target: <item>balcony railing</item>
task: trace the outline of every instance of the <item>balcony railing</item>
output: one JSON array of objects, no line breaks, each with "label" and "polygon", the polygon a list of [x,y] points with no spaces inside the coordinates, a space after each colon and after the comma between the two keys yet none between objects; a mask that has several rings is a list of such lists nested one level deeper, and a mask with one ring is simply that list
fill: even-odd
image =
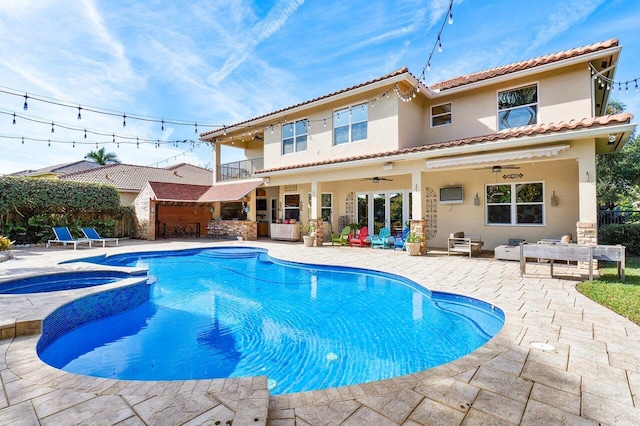
[{"label": "balcony railing", "polygon": [[253,177],[256,170],[264,169],[264,162],[262,157],[222,164],[217,165],[217,181],[221,182],[224,181],[229,181],[247,179]]}]

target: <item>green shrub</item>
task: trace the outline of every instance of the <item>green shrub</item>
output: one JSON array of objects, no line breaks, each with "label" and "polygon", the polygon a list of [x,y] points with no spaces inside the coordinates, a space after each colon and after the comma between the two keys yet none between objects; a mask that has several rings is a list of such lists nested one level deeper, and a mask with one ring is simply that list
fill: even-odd
[{"label": "green shrub", "polygon": [[5,251],[9,250],[12,243],[13,242],[9,239],[0,235],[0,251]]},{"label": "green shrub", "polygon": [[631,224],[611,224],[600,227],[599,232],[599,242],[602,244],[609,244],[614,245],[619,244],[625,246],[629,252],[636,254],[640,254],[640,224],[636,223]]},{"label": "green shrub", "polygon": [[115,236],[115,226],[118,221],[131,214],[131,208],[121,206],[119,194],[114,186],[54,180],[10,177],[0,177],[0,216],[0,233],[21,243],[31,243],[44,242],[55,237],[51,227],[68,227],[74,237],[82,237],[81,227],[94,227],[103,236]]}]

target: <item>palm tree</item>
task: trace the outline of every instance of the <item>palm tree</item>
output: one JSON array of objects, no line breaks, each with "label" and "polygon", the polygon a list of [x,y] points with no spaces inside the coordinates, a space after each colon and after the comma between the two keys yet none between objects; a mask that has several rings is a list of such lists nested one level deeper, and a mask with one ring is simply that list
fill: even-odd
[{"label": "palm tree", "polygon": [[117,158],[117,154],[113,153],[105,153],[105,148],[103,147],[95,151],[92,151],[85,155],[85,159],[96,163],[100,165],[117,164],[122,162]]}]

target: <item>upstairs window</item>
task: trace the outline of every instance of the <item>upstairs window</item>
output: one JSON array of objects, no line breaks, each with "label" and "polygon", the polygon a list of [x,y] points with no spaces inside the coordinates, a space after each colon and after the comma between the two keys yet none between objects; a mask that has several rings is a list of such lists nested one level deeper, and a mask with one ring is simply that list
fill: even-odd
[{"label": "upstairs window", "polygon": [[334,111],[333,117],[334,137],[334,145],[342,144],[367,139],[368,105],[366,102],[365,103]]},{"label": "upstairs window", "polygon": [[431,107],[431,127],[436,127],[444,125],[452,124],[452,112],[451,103],[443,104]]},{"label": "upstairs window", "polygon": [[500,92],[498,92],[498,130],[502,130],[510,128],[536,124],[537,120],[538,107],[537,84],[527,86]]},{"label": "upstairs window", "polygon": [[297,121],[294,123],[288,123],[282,126],[282,153],[283,155],[306,150],[307,148],[307,141],[308,121],[306,119]]}]

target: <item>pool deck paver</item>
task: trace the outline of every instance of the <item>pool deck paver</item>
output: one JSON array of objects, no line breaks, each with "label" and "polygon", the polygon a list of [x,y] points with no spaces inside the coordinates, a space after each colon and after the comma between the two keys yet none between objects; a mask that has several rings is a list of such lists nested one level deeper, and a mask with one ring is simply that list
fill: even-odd
[{"label": "pool deck paver", "polygon": [[[518,263],[485,258],[450,257],[432,252],[428,256],[410,257],[405,252],[341,247],[304,247],[300,244],[262,240],[256,242],[228,242],[209,240],[121,241],[120,247],[69,250],[63,247],[13,250],[14,258],[0,263],[0,279],[32,273],[96,268],[84,263],[57,265],[61,261],[109,253],[161,250],[227,245],[264,247],[274,257],[292,261],[362,267],[403,275],[430,289],[467,295],[492,303],[505,311],[506,321],[503,330],[483,347],[456,361],[432,369],[392,379],[358,385],[285,395],[269,395],[265,377],[173,382],[141,382],[91,378],[62,372],[41,362],[35,352],[41,319],[60,305],[80,295],[102,290],[96,288],[45,295],[0,296],[0,382],[0,424],[197,425],[260,425],[283,426],[306,425],[508,425],[556,424],[589,425],[605,424],[640,425],[640,327],[579,294],[574,286],[587,272],[557,265],[555,278],[548,277],[548,265],[528,265],[526,277],[520,277]],[[553,345],[553,349],[540,349],[538,342]]]}]

